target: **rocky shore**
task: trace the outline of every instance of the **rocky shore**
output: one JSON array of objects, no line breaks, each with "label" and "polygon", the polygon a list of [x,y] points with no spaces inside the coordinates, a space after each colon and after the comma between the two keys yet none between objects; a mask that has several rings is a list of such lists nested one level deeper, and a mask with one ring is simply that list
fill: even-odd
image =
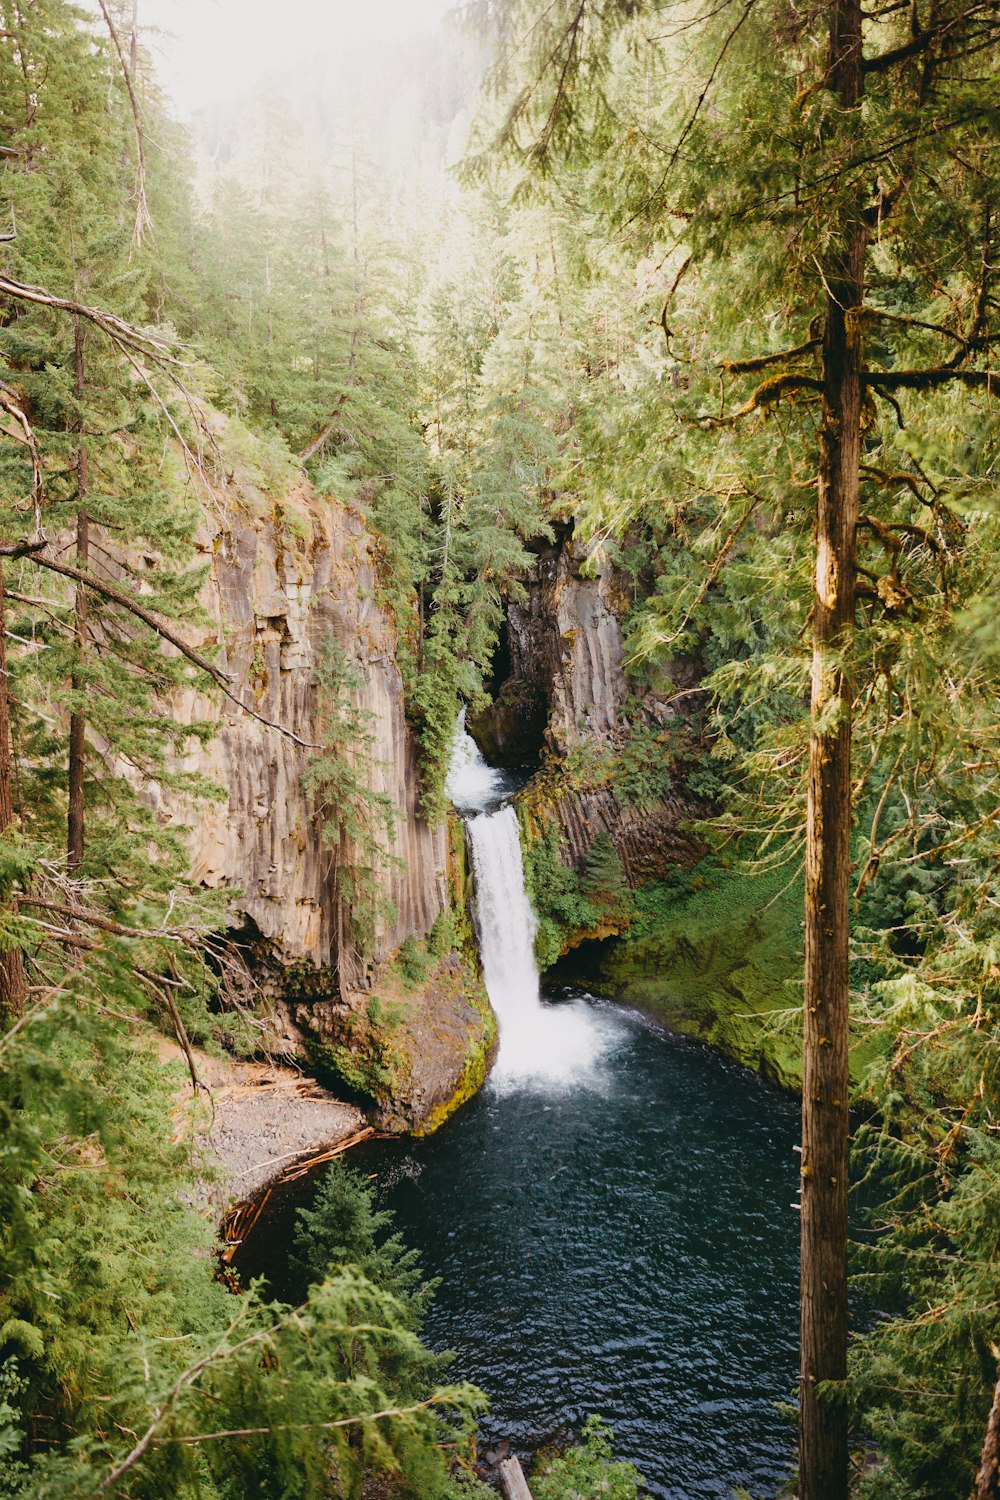
[{"label": "rocky shore", "polygon": [[[213,1172],[206,1185],[208,1201],[216,1212],[254,1197],[286,1171],[332,1150],[368,1126],[361,1109],[338,1099],[296,1068],[277,1063],[249,1062],[194,1053],[199,1082],[197,1100],[192,1099],[190,1079],[173,1112],[177,1139],[192,1130]],[[172,1043],[163,1043],[159,1052],[164,1063],[185,1063],[181,1050]]]}]

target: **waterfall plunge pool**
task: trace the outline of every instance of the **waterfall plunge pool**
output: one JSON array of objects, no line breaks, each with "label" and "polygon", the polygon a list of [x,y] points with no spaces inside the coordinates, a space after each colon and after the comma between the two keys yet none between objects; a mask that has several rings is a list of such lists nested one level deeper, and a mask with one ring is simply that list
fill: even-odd
[{"label": "waterfall plunge pool", "polygon": [[[522,1454],[576,1434],[588,1414],[598,1412],[614,1428],[616,1455],[636,1462],[653,1493],[667,1500],[728,1500],[740,1485],[757,1500],[775,1495],[791,1466],[796,1432],[777,1407],[792,1398],[797,1376],[798,1215],[791,1207],[797,1188],[797,1105],[755,1075],[627,1010],[566,990],[546,1004],[553,1026],[585,1011],[602,1046],[588,1068],[571,1075],[495,1080],[429,1139],[374,1142],[351,1151],[350,1166],[376,1177],[379,1206],[391,1209],[406,1243],[419,1252],[424,1275],[441,1279],[423,1333],[430,1346],[456,1352],[451,1377],[479,1383],[492,1402],[480,1428],[484,1446],[506,1436]],[[317,1184],[300,1183],[272,1204],[240,1257],[241,1275],[267,1275],[277,1293],[290,1296],[285,1261],[295,1211]]]},{"label": "waterfall plunge pool", "polygon": [[457,1117],[425,1141],[374,1144],[352,1153],[352,1164],[377,1175],[379,1204],[392,1210],[405,1241],[420,1252],[424,1274],[442,1278],[424,1332],[431,1346],[455,1351],[454,1376],[481,1384],[492,1400],[480,1431],[487,1442],[507,1437],[524,1452],[578,1428],[596,1411],[614,1428],[616,1455],[635,1461],[655,1494],[675,1500],[729,1496],[740,1485],[756,1497],[773,1496],[790,1471],[795,1433],[777,1405],[791,1399],[797,1376],[798,1215],[791,1206],[797,1189],[797,1106],[754,1076],[630,1013],[569,991],[550,1007],[554,1020],[565,1007],[586,1007],[606,1045],[600,1060],[571,1082],[492,1083]]},{"label": "waterfall plunge pool", "polygon": [[[379,1205],[392,1210],[405,1242],[419,1252],[425,1276],[441,1279],[423,1333],[431,1347],[455,1351],[452,1376],[480,1384],[492,1402],[480,1430],[486,1443],[508,1437],[522,1453],[572,1437],[592,1411],[614,1428],[616,1454],[636,1462],[652,1491],[666,1500],[722,1500],[742,1485],[757,1499],[774,1495],[791,1470],[795,1431],[777,1407],[792,1397],[797,1375],[798,1177],[796,1104],[753,1075],[629,1012],[570,988],[543,1000],[534,959],[535,919],[524,888],[516,813],[506,802],[518,781],[488,766],[460,728],[448,787],[465,821],[474,877],[483,975],[501,1027],[497,1065],[482,1093],[429,1139],[368,1144],[351,1152],[351,1165],[376,1177]],[[239,1258],[243,1275],[266,1274],[279,1294],[287,1292],[284,1262],[299,1194],[276,1203]]]},{"label": "waterfall plunge pool", "polygon": [[482,971],[501,1030],[497,1064],[483,1094],[434,1138],[400,1148],[372,1147],[358,1162],[378,1174],[380,1198],[440,1286],[426,1326],[430,1343],[456,1352],[455,1374],[484,1386],[493,1404],[482,1436],[534,1447],[597,1412],[613,1426],[618,1454],[636,1462],[654,1492],[671,1500],[729,1496],[737,1485],[771,1496],[788,1475],[795,1433],[777,1405],[791,1397],[797,1373],[798,1186],[795,1105],[753,1077],[633,1014],[568,989],[553,1004],[542,1000],[534,954],[536,920],[524,887],[519,832],[508,777],[489,767],[460,723],[447,788],[464,821],[473,870]]}]

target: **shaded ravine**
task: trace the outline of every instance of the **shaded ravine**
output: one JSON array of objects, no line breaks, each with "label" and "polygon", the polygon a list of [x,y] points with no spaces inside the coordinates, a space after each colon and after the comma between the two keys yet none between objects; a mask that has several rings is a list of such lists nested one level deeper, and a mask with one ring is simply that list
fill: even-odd
[{"label": "shaded ravine", "polygon": [[[448,790],[465,819],[475,882],[483,972],[501,1029],[498,1062],[483,1092],[430,1139],[371,1143],[351,1152],[352,1165],[376,1177],[380,1205],[393,1211],[405,1242],[419,1252],[425,1276],[441,1279],[423,1331],[433,1348],[454,1350],[453,1376],[484,1387],[492,1408],[480,1427],[485,1441],[508,1437],[523,1454],[576,1433],[589,1413],[597,1412],[614,1427],[617,1454],[638,1464],[653,1492],[670,1500],[724,1500],[740,1485],[756,1498],[774,1496],[792,1467],[795,1429],[778,1407],[792,1398],[797,1372],[798,1214],[795,1102],[736,1065],[643,1019],[576,989],[542,997],[533,955],[534,918],[525,893],[515,812],[505,803],[518,783],[485,765],[470,739],[460,734]],[[282,1294],[295,1203],[286,1199],[240,1257],[243,1274],[265,1273]]]}]

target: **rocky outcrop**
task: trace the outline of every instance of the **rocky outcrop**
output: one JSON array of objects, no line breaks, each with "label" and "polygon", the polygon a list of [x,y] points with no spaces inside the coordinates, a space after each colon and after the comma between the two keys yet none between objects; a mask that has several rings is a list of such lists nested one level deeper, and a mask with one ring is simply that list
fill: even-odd
[{"label": "rocky outcrop", "polygon": [[[416,745],[406,722],[394,626],[379,600],[375,546],[358,512],[318,495],[301,479],[278,503],[227,503],[224,521],[208,509],[199,541],[209,565],[202,598],[211,625],[192,643],[221,662],[243,702],[290,733],[267,727],[226,700],[191,689],[179,695],[175,708],[181,722],[209,721],[219,732],[205,744],[192,738],[184,769],[206,775],[225,793],[218,802],[184,806],[173,793],[159,792],[164,815],[189,824],[192,872],[204,886],[238,891],[234,900],[280,965],[305,964],[330,972],[342,993],[364,989],[370,960],[384,959],[409,935],[423,936],[448,904],[446,831],[428,826],[419,814]],[[326,638],[336,642],[356,681],[351,700],[366,733],[355,759],[373,792],[387,798],[395,813],[393,837],[386,848],[372,905],[375,933],[371,953],[363,958],[352,940],[352,892],[338,888],[333,850],[326,845],[303,774],[323,745],[323,728],[317,717],[317,670]],[[339,846],[340,864],[351,851]]]},{"label": "rocky outcrop", "polygon": [[451,951],[432,963],[419,981],[408,985],[399,971],[389,966],[374,974],[372,994],[363,1007],[328,1000],[298,1011],[297,1021],[309,1033],[309,1055],[318,1071],[339,1090],[361,1101],[379,1129],[395,1133],[430,1134],[483,1085],[497,1048],[497,1023],[476,968],[466,955]]},{"label": "rocky outcrop", "polygon": [[[492,706],[468,726],[490,760],[516,764],[541,755],[542,767],[524,794],[535,821],[546,816],[559,821],[566,860],[579,870],[598,835],[608,834],[620,858],[627,880],[633,887],[659,877],[671,866],[696,861],[702,848],[686,826],[702,808],[682,787],[653,798],[631,801],[618,793],[608,767],[638,726],[656,729],[679,721],[679,710],[649,687],[640,690],[626,679],[622,620],[632,598],[629,581],[607,561],[596,563],[567,525],[552,543],[539,546],[537,564],[522,600],[510,602],[507,623],[508,673]],[[669,667],[673,690],[688,688],[697,682],[697,664],[680,660]],[[597,775],[575,764],[588,749],[606,762]]]},{"label": "rocky outcrop", "polygon": [[613,570],[604,565],[591,576],[585,572],[587,557],[566,530],[553,543],[540,545],[534,574],[527,582],[524,599],[510,601],[507,619],[509,670],[494,705],[469,725],[489,760],[502,764],[520,764],[537,756],[543,745],[560,754],[592,737],[608,735],[619,725],[627,691],[624,672],[624,653],[619,614],[624,606]]},{"label": "rocky outcrop", "polygon": [[589,789],[557,791],[550,804],[553,815],[558,819],[571,862],[577,867],[582,865],[595,840],[603,833],[607,834],[621,861],[627,883],[634,888],[662,877],[673,867],[693,865],[700,856],[704,847],[689,827],[701,808],[695,799],[681,791],[666,794],[651,805],[631,805],[620,798],[612,788],[606,786]]}]

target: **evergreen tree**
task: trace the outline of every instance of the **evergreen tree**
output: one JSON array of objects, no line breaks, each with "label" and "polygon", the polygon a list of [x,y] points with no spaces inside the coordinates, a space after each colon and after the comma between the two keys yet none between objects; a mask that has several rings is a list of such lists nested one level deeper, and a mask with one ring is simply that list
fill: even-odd
[{"label": "evergreen tree", "polygon": [[[805,1081],[803,1095],[802,1307],[799,1493],[810,1500],[846,1495],[848,1478],[846,1417],[849,881],[852,804],[851,758],[859,527],[870,534],[888,562],[886,573],[863,566],[876,608],[894,616],[905,608],[897,566],[913,538],[934,549],[918,517],[878,514],[879,504],[909,474],[911,501],[934,508],[939,499],[913,462],[897,464],[898,439],[875,424],[875,401],[886,401],[904,423],[897,397],[950,384],[991,392],[996,378],[982,360],[990,344],[992,309],[983,245],[997,192],[992,163],[980,150],[996,78],[983,60],[1000,36],[997,8],[953,5],[908,30],[894,5],[867,12],[847,0],[830,8],[822,41],[808,18],[786,7],[712,9],[678,27],[671,41],[697,35],[696,62],[651,131],[642,133],[612,203],[607,183],[598,180],[596,201],[621,224],[639,221],[687,249],[662,311],[663,332],[675,339],[670,297],[692,261],[726,305],[738,307],[731,347],[712,350],[721,385],[751,383],[733,411],[709,407],[704,336],[691,330],[694,399],[678,402],[703,429],[718,431],[786,407],[780,468],[816,487],[812,691],[806,830]],[[612,3],[500,7],[501,22],[531,39],[521,81],[498,137],[510,156],[556,177],[565,163],[579,167],[634,136],[631,99],[618,80],[632,77],[622,46],[641,51],[644,6],[635,0]],[[942,338],[954,351],[948,360],[919,358]],[[758,492],[774,475],[755,471],[748,487]],[[942,305],[941,263],[950,285],[947,311]],[[862,483],[870,494],[871,514],[859,512]]]}]

